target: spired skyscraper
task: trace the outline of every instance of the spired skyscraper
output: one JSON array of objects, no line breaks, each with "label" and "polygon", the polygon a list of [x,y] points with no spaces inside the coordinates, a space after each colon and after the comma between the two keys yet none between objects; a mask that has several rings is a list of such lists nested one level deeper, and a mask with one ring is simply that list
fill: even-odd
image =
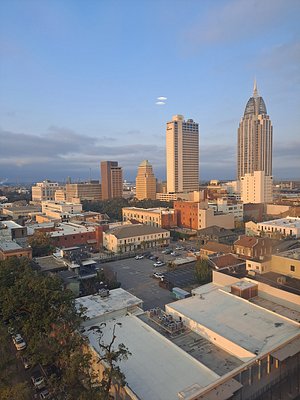
[{"label": "spired skyscraper", "polygon": [[244,114],[239,125],[238,132],[238,152],[237,156],[238,160],[238,165],[237,176],[239,180],[246,174],[252,174],[256,171],[263,171],[265,176],[272,176],[272,157],[273,135],[273,129],[271,121],[268,115],[265,103],[262,97],[258,93],[256,81],[254,83],[253,95],[248,101],[245,108]]},{"label": "spired skyscraper", "polygon": [[263,99],[258,93],[257,86],[255,80],[253,95],[248,101],[238,129],[238,168],[237,175],[240,182],[241,200],[245,203],[264,203],[272,201],[272,190],[273,186],[272,175],[272,157],[273,129],[271,121],[267,113],[266,106]]},{"label": "spired skyscraper", "polygon": [[185,121],[183,115],[175,115],[170,122],[167,123],[166,138],[166,155],[167,177],[167,193],[173,193],[190,192],[199,190],[199,125],[191,119]]}]

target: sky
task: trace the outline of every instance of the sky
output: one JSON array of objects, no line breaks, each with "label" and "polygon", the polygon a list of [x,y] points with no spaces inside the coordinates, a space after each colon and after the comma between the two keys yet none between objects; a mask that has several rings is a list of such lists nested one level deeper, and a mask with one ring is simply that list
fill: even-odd
[{"label": "sky", "polygon": [[[10,181],[29,182],[47,179],[64,181],[69,175],[74,181],[100,178],[100,160],[116,160],[123,167],[125,179],[134,180],[139,163],[148,158],[158,179],[165,179],[165,124],[176,114],[181,114],[198,122],[200,126],[200,179],[234,179],[236,174],[236,155],[237,129],[247,101],[252,94],[254,77],[257,79],[259,93],[264,99],[274,128],[273,174],[275,179],[300,179],[300,0],[84,0],[0,0],[0,180],[6,178]],[[156,104],[157,97],[167,97],[163,104]]]}]

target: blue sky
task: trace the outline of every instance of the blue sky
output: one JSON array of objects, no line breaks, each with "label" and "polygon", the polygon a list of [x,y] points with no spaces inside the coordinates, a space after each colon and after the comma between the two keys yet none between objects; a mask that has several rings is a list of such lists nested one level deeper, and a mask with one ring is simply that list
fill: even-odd
[{"label": "blue sky", "polygon": [[[252,93],[253,81],[256,76],[260,93],[264,99],[274,127],[274,151],[273,161],[275,178],[300,178],[300,2],[296,0],[142,0],[43,0],[1,0],[0,8],[0,178],[23,181],[33,181],[46,178],[63,180],[69,175],[75,180],[88,178],[91,170],[92,178],[99,179],[99,164],[101,160],[117,160],[123,166],[125,178],[131,179],[135,177],[138,164],[145,158],[150,161],[158,178],[165,178],[165,124],[175,114],[182,114],[187,118],[192,118],[200,124],[200,174],[202,179],[235,179],[237,128],[246,103]],[[158,96],[168,97],[165,105],[155,105]]]}]

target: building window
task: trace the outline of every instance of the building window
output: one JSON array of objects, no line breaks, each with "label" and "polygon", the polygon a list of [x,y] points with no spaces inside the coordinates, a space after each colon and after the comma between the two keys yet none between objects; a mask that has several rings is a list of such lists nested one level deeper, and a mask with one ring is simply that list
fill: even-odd
[{"label": "building window", "polygon": [[293,272],[295,272],[295,266],[293,265],[290,266],[290,271]]}]

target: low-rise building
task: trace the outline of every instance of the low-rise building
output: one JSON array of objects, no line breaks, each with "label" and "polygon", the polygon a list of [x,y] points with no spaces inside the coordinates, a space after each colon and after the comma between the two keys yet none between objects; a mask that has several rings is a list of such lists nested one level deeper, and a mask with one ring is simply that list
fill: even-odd
[{"label": "low-rise building", "polygon": [[49,235],[52,241],[54,246],[61,248],[77,246],[82,245],[86,245],[91,247],[95,249],[99,249],[102,244],[102,236],[103,228],[100,226],[95,224],[93,225],[83,225],[72,223],[62,222],[64,223],[57,224],[54,231],[49,232]]},{"label": "low-rise building", "polygon": [[200,244],[205,244],[209,241],[213,241],[219,243],[229,244],[233,244],[236,239],[238,238],[238,234],[233,231],[232,230],[213,225],[207,228],[202,229],[197,231],[197,237]]},{"label": "low-rise building", "polygon": [[82,204],[66,202],[50,201],[44,201],[46,202],[42,202],[42,213],[46,215],[48,217],[58,220],[67,220],[70,216],[74,214],[81,213],[82,211]]},{"label": "low-rise building", "polygon": [[141,224],[128,224],[116,227],[105,232],[103,232],[103,246],[107,249],[115,253],[121,253],[159,246],[168,245],[170,240],[170,232],[162,228]]},{"label": "low-rise building", "polygon": [[0,239],[0,260],[5,260],[9,258],[16,257],[23,257],[27,258],[32,259],[32,249],[31,247],[26,245],[22,246],[17,243],[16,241],[12,240],[6,240]]},{"label": "low-rise building", "polygon": [[134,207],[125,207],[122,209],[123,221],[128,221],[135,220],[141,223],[153,226],[165,228],[167,229],[172,228],[177,226],[177,211],[173,209],[165,208],[161,207],[157,208],[151,208],[147,209]]},{"label": "low-rise building", "polygon": [[69,202],[84,201],[82,200],[93,201],[98,201],[102,200],[102,196],[101,185],[98,181],[90,181],[92,182],[80,183],[70,183],[66,184],[66,201]]},{"label": "low-rise building", "polygon": [[219,253],[222,254],[230,253],[232,250],[232,246],[227,244],[220,243],[213,241],[208,241],[208,242],[200,247],[200,255],[203,256],[208,256],[210,255]]},{"label": "low-rise building", "polygon": [[216,212],[212,209],[207,207],[207,203],[203,202],[176,201],[174,203],[174,208],[178,213],[178,226],[181,227],[197,230],[209,227],[214,225],[225,228],[229,229],[233,229],[235,227],[234,218],[234,214],[227,214]]},{"label": "low-rise building", "polygon": [[238,222],[243,221],[243,215],[244,217],[243,208],[243,203],[238,202],[224,198],[219,198],[214,201],[215,202],[209,201],[208,204],[209,208],[211,208],[216,212],[227,214],[233,214],[235,222]]},{"label": "low-rise building", "polygon": [[261,234],[266,235],[271,237],[277,234],[281,235],[285,237],[292,236],[296,238],[300,238],[300,218],[296,217],[287,217],[285,218],[277,219],[269,221],[263,222],[258,223],[258,229]]},{"label": "low-rise building", "polygon": [[266,257],[271,255],[272,251],[272,241],[268,238],[264,238],[242,235],[238,240],[234,242],[234,252],[238,255],[243,258],[250,259],[259,259],[263,260],[265,256]]},{"label": "low-rise building", "polygon": [[271,271],[277,273],[295,278],[300,279],[300,247],[295,249],[286,251],[275,255],[275,254],[272,255],[271,264]]},{"label": "low-rise building", "polygon": [[14,206],[6,208],[2,208],[4,209],[2,211],[4,215],[6,215],[10,216],[13,220],[18,220],[19,218],[26,217],[24,218],[29,217],[33,218],[33,217],[41,212],[41,207],[39,206],[28,205],[24,206]]},{"label": "low-rise building", "polygon": [[86,350],[92,357],[92,367],[98,380],[103,377],[104,366],[101,361],[102,352],[99,343],[99,331],[103,343],[108,344],[114,339],[112,349],[116,350],[122,342],[130,353],[128,358],[121,361],[117,364],[126,377],[126,385],[120,388],[115,381],[112,382],[111,395],[118,399],[135,400],[139,399],[148,400],[158,399],[171,400],[177,399],[184,400],[226,400],[270,398],[276,384],[276,393],[284,393],[290,398],[296,398],[300,390],[294,383],[299,381],[300,335],[299,331],[300,309],[298,296],[279,290],[249,279],[239,279],[214,271],[212,283],[201,286],[191,292],[194,296],[165,305],[165,311],[155,308],[144,313],[141,309],[141,301],[125,291],[119,289],[77,299],[76,306],[85,309],[86,319],[83,323],[81,332],[86,339],[87,346]]}]

